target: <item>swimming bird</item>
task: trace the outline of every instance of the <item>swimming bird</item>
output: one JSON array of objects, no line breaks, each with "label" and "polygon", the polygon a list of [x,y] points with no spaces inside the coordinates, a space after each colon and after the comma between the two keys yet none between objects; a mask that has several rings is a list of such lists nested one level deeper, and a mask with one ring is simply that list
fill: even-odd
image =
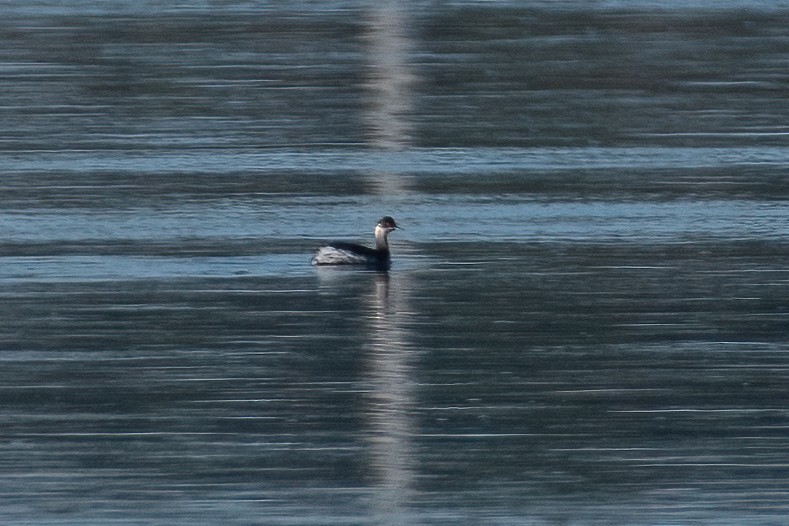
[{"label": "swimming bird", "polygon": [[377,222],[374,232],[375,238],[375,248],[370,248],[359,244],[347,242],[332,242],[325,246],[319,248],[312,258],[311,263],[315,265],[364,265],[368,268],[380,270],[387,270],[390,266],[390,252],[387,237],[390,232],[398,228],[393,218],[389,216],[385,216]]}]

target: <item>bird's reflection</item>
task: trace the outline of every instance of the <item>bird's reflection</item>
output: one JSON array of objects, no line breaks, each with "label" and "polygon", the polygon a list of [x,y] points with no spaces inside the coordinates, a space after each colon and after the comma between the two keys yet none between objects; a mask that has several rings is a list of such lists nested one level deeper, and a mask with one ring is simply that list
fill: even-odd
[{"label": "bird's reflection", "polygon": [[366,412],[369,442],[370,464],[374,487],[372,508],[377,524],[389,525],[400,524],[413,524],[413,517],[409,517],[409,508],[415,480],[413,441],[415,434],[413,415],[415,403],[414,357],[415,351],[410,342],[408,319],[411,315],[406,306],[408,276],[404,274],[391,276],[387,273],[377,273],[370,312],[371,337],[368,343],[367,365],[365,373],[369,389],[368,408]]}]

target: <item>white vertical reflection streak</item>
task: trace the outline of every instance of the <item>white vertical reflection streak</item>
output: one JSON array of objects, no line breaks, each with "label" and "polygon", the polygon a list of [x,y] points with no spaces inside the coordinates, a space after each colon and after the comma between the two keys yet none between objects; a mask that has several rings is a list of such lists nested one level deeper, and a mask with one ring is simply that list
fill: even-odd
[{"label": "white vertical reflection streak", "polygon": [[368,16],[369,29],[367,35],[368,72],[366,87],[368,91],[366,110],[366,116],[369,142],[373,146],[384,149],[401,149],[410,146],[412,134],[412,123],[409,118],[413,109],[413,88],[414,76],[408,64],[408,53],[412,46],[407,31],[406,2],[394,0],[381,0]]},{"label": "white vertical reflection streak", "polygon": [[[387,526],[416,524],[411,509],[415,488],[412,410],[414,406],[413,350],[409,345],[409,332],[407,328],[409,274],[396,272],[397,262],[395,250],[393,274],[379,273],[376,278],[372,309],[367,379],[370,388],[368,418],[368,429],[370,444],[370,461],[374,494],[371,510],[375,524]],[[384,0],[377,3],[368,14],[367,54],[368,60],[366,119],[369,145],[375,148],[395,151],[409,148],[412,139],[413,75],[408,65],[408,56],[411,46],[407,30],[407,1]],[[403,194],[408,184],[406,178],[382,170],[369,174],[370,185],[383,196]],[[395,210],[388,210],[380,214],[398,215]]]},{"label": "white vertical reflection streak", "polygon": [[374,492],[372,510],[376,524],[387,525],[414,524],[414,519],[409,512],[414,490],[414,455],[412,439],[414,435],[412,412],[414,406],[413,349],[408,343],[408,330],[405,326],[406,318],[409,314],[404,308],[406,299],[402,288],[398,286],[400,275],[391,277],[386,273],[379,273],[376,278],[371,319],[371,335],[367,374],[370,389],[368,417],[371,471],[373,475]]}]

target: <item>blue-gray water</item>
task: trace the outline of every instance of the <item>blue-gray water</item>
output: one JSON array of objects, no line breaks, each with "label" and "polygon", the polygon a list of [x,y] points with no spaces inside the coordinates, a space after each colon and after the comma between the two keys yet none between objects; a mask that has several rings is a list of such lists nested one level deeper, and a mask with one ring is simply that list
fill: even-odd
[{"label": "blue-gray water", "polygon": [[[789,143],[789,5],[785,2],[661,2],[536,2],[525,8],[518,2],[171,2],[5,2],[0,35],[0,523],[18,525],[574,525],[770,525],[783,523],[789,510]],[[375,221],[386,213],[404,227],[392,234],[394,266],[389,273],[310,267],[310,254],[323,241],[336,238],[369,242]]]}]

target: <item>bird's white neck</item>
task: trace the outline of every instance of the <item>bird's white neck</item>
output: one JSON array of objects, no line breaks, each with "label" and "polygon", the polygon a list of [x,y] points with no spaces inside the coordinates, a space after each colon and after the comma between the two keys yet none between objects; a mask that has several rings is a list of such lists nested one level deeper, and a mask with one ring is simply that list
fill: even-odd
[{"label": "bird's white neck", "polygon": [[376,226],[375,231],[375,235],[376,249],[388,249],[388,239],[387,241],[388,230],[380,226]]}]

